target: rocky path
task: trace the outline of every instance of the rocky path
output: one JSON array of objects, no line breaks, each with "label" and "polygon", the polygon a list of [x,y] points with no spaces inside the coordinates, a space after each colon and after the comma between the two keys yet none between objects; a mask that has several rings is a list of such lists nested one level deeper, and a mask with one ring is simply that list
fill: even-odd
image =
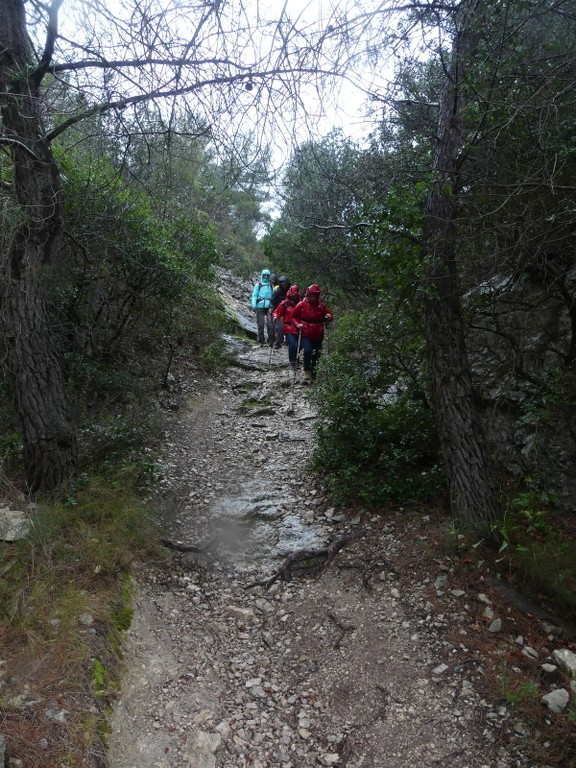
[{"label": "rocky path", "polygon": [[[307,471],[314,417],[303,386],[292,387],[284,350],[275,352],[269,368],[269,351],[247,342],[236,347],[236,360],[226,376],[188,398],[169,418],[162,461],[165,478],[157,500],[169,540],[208,547],[206,552],[167,552],[167,563],[148,566],[140,573],[133,626],[128,633],[123,690],[113,718],[109,755],[109,768],[303,768],[309,766],[392,768],[507,768],[535,765],[521,755],[522,728],[503,704],[483,699],[483,664],[474,650],[474,626],[480,631],[489,596],[456,588],[448,558],[432,553],[429,518],[392,512],[386,519],[363,512],[332,508]],[[357,534],[321,571],[275,582],[269,590],[248,585],[274,575],[287,555],[299,549],[317,549],[352,532]],[[422,570],[422,559],[433,563],[433,571]],[[294,414],[287,413],[294,390]],[[191,392],[200,384],[189,382]]]}]

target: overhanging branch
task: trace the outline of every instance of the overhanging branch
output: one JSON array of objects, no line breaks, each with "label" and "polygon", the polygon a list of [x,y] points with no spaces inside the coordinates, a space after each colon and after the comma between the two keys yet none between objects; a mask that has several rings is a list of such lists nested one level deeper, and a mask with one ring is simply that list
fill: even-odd
[{"label": "overhanging branch", "polygon": [[58,11],[64,0],[54,0],[48,10],[48,19],[46,41],[42,57],[38,66],[31,76],[31,80],[37,89],[38,88],[44,76],[49,69],[52,58],[54,52],[55,42],[58,36]]},{"label": "overhanging branch", "polygon": [[[216,77],[200,81],[184,86],[165,90],[161,89],[99,104],[72,117],[57,126],[44,137],[44,142],[48,144],[71,127],[88,118],[98,114],[102,114],[116,109],[121,110],[134,105],[158,99],[172,98],[190,94],[208,87],[228,84],[232,85],[245,79],[246,73],[237,75]],[[305,74],[319,76],[334,76],[334,72],[307,67],[290,69],[289,74]],[[275,69],[256,73],[252,72],[251,76],[253,80],[263,80],[288,74],[283,70]],[[347,79],[345,75],[342,79]]]}]

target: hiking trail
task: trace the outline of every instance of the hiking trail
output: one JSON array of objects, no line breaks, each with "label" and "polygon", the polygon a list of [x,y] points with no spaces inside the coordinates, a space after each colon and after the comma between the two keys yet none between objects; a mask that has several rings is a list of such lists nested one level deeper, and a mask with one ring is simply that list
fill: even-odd
[{"label": "hiking trail", "polygon": [[[482,594],[455,581],[447,557],[434,551],[436,522],[428,515],[394,511],[385,517],[362,510],[335,509],[308,470],[315,418],[307,387],[293,381],[285,348],[275,351],[229,337],[232,362],[224,375],[208,383],[186,370],[179,410],[167,411],[161,463],[164,476],[154,502],[172,546],[193,546],[202,551],[183,552],[167,548],[166,563],[143,564],[138,571],[134,619],[126,638],[123,687],[111,721],[109,768],[302,768],[321,765],[354,768],[509,768],[533,765],[522,753],[523,727],[504,703],[483,699],[483,661],[476,651],[477,633],[486,634],[482,612],[490,601],[489,584]],[[287,564],[286,558],[298,551],[324,552],[331,541],[337,551]],[[268,588],[253,583],[270,580],[284,564],[288,581],[278,576]],[[287,411],[294,391],[293,414]]]}]

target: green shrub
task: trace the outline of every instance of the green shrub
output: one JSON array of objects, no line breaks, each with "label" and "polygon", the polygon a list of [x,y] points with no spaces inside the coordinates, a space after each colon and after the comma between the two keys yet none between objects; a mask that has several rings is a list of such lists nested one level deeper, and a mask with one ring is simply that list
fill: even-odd
[{"label": "green shrub", "polygon": [[565,514],[556,507],[556,498],[551,494],[537,489],[542,485],[540,478],[529,477],[504,501],[505,515],[495,528],[501,544],[498,556],[498,567],[505,570],[507,578],[519,586],[521,590],[534,596],[536,603],[543,600],[562,616],[576,617],[576,544],[565,522]]},{"label": "green shrub", "polygon": [[108,160],[67,152],[60,159],[65,174],[66,228],[60,267],[51,296],[59,349],[66,364],[66,374],[77,393],[97,391],[101,400],[143,387],[154,388],[161,386],[168,362],[179,349],[187,349],[203,364],[214,367],[218,358],[211,346],[223,327],[212,269],[218,260],[214,234],[208,222],[192,209],[188,215],[159,220],[150,201],[139,191],[126,185]]},{"label": "green shrub", "polygon": [[[437,440],[431,413],[423,396],[423,385],[418,374],[420,345],[415,335],[405,334],[402,352],[403,366],[398,365],[399,349],[389,345],[390,336],[381,310],[350,313],[342,318],[330,342],[330,351],[321,359],[319,381],[315,396],[320,416],[313,461],[316,467],[325,471],[332,491],[341,501],[360,500],[369,506],[394,502],[407,504],[426,500],[439,494],[444,484],[443,474],[439,464]],[[412,357],[412,363],[407,365],[409,353]]]}]

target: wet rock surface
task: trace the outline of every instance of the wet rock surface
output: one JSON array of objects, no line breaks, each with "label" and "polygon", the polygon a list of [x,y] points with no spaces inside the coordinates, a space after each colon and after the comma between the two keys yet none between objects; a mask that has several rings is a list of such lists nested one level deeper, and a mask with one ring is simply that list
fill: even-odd
[{"label": "wet rock surface", "polygon": [[[285,349],[275,351],[235,341],[234,364],[225,376],[207,386],[189,379],[179,412],[168,412],[162,461],[164,476],[157,500],[167,537],[174,545],[195,545],[201,552],[167,551],[167,563],[144,566],[139,574],[134,622],[127,636],[124,685],[113,717],[109,756],[109,768],[297,768],[306,766],[504,768],[535,765],[521,752],[527,726],[516,722],[505,704],[484,699],[482,659],[469,644],[474,625],[490,623],[481,613],[490,605],[452,581],[452,574],[440,555],[433,571],[421,570],[422,554],[429,555],[428,518],[397,511],[384,518],[359,510],[334,509],[307,469],[313,438],[314,413],[308,401],[308,389],[290,377]],[[287,555],[299,549],[314,550],[353,532],[359,533],[324,567],[275,582],[270,589],[249,585],[274,575]],[[303,561],[300,570],[319,563]]]}]

